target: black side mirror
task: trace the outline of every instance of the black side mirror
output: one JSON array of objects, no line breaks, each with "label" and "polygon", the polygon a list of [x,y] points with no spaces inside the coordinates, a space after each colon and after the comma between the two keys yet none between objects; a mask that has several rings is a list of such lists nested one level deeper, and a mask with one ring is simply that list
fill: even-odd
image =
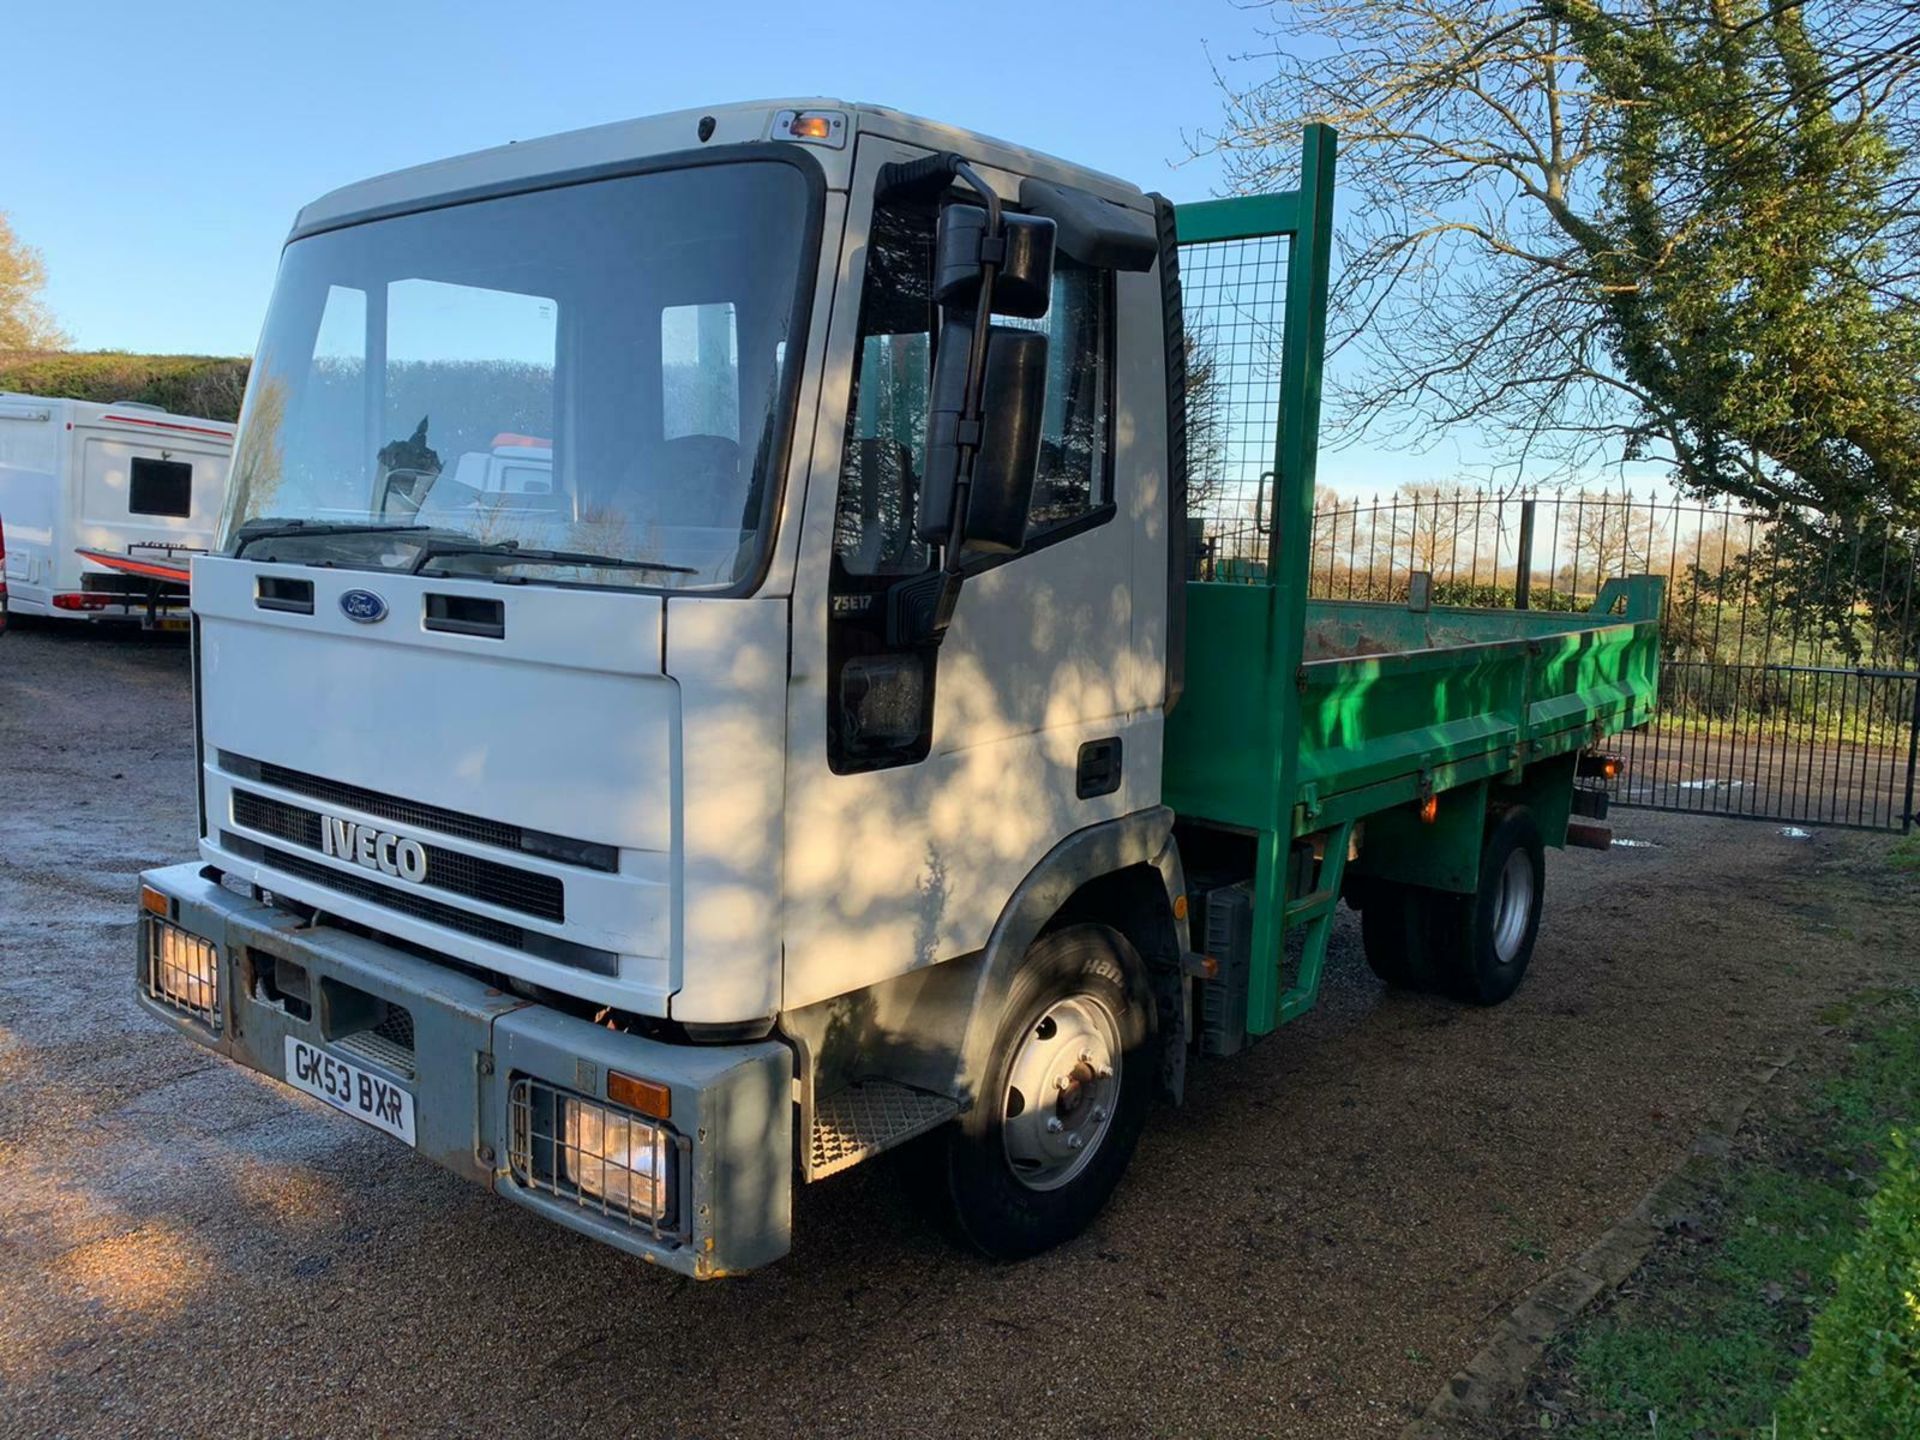
[{"label": "black side mirror", "polygon": [[969,555],[1008,554],[1022,547],[1035,482],[1047,371],[1047,337],[1036,331],[991,324],[994,313],[1035,320],[1049,310],[1056,225],[1051,219],[1006,215],[997,195],[964,160],[949,155],[925,170],[930,182],[943,174],[965,181],[983,201],[981,206],[948,205],[940,215],[936,237],[934,292],[943,316],[934,365],[927,425],[927,453],[916,532],[922,540],[945,545],[941,572],[898,583],[889,594],[889,634],[910,645],[939,645],[953,617]]},{"label": "black side mirror", "polygon": [[1036,477],[1047,380],[1048,337],[1038,331],[997,325],[991,326],[982,394],[982,430],[962,529],[968,550],[1006,554],[1020,549],[1024,542]]},{"label": "black side mirror", "polygon": [[[976,451],[966,513],[961,519],[961,537],[969,549],[994,553],[1014,552],[1022,545],[1036,476],[1047,376],[1048,337],[1039,331],[993,324],[988,333]],[[921,539],[929,542],[948,541],[960,461],[965,392],[972,337],[971,323],[955,318],[943,327],[933,373],[926,467],[918,525]]]},{"label": "black side mirror", "polygon": [[[993,313],[1010,317],[1036,319],[1045,315],[1050,305],[1056,229],[1054,220],[1024,215],[1002,215],[1004,254],[999,260],[991,301]],[[976,205],[952,204],[940,213],[937,232],[934,289],[934,301],[950,309],[973,309],[981,287],[983,248],[990,221],[986,210]]]}]

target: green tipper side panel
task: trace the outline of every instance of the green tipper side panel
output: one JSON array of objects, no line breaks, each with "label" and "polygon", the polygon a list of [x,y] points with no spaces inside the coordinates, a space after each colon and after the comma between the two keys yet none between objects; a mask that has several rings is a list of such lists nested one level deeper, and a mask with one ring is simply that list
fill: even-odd
[{"label": "green tipper side panel", "polygon": [[[1306,132],[1300,191],[1180,206],[1176,219],[1183,247],[1285,234],[1290,244],[1280,333],[1279,402],[1265,562],[1243,562],[1211,582],[1188,583],[1185,692],[1167,719],[1163,792],[1181,816],[1247,831],[1256,839],[1255,902],[1247,1028],[1261,1034],[1312,1006],[1355,823],[1439,792],[1518,776],[1525,766],[1650,719],[1655,697],[1660,580],[1648,576],[1608,582],[1588,615],[1308,601],[1308,566],[1330,239],[1334,138],[1317,125]],[[1286,894],[1287,858],[1294,839],[1309,835],[1324,855],[1313,895]],[[1479,836],[1460,826],[1435,826],[1435,843],[1471,844],[1471,854],[1436,856],[1433,871],[1457,877],[1477,864]],[[1280,973],[1287,930],[1306,927],[1295,974]]]}]

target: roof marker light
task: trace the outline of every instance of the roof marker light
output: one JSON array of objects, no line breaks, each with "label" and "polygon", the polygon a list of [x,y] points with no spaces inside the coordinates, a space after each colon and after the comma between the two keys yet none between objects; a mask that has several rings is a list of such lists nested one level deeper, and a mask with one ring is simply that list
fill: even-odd
[{"label": "roof marker light", "polygon": [[789,111],[780,111],[773,120],[771,139],[790,140],[842,149],[846,143],[847,127],[846,117],[842,112],[824,111]]}]

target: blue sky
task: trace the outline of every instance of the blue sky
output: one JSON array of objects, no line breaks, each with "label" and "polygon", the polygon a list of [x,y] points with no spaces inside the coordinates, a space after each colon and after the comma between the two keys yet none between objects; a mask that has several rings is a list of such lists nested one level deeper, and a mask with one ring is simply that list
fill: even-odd
[{"label": "blue sky", "polygon": [[518,3],[429,0],[217,3],[159,6],[112,0],[77,11],[46,5],[13,7],[7,19],[8,101],[0,109],[0,207],[48,263],[48,302],[81,347],[232,354],[253,349],[284,233],[299,205],[336,185],[449,154],[656,111],[762,96],[824,94],[886,103],[1053,151],[1187,200],[1214,193],[1219,173],[1211,162],[1170,169],[1186,152],[1181,134],[1213,123],[1221,110],[1204,41],[1218,54],[1249,46],[1255,17],[1223,0],[1020,5],[1001,11],[1024,28],[983,65],[969,64],[955,9],[914,3]]},{"label": "blue sky", "polygon": [[[1188,138],[1219,120],[1215,65],[1244,80],[1259,73],[1233,57],[1259,47],[1260,12],[1223,0],[1112,0],[962,9],[890,0],[674,4],[417,0],[155,4],[103,0],[76,11],[48,5],[14,7],[7,19],[8,93],[0,112],[0,208],[48,264],[47,302],[81,348],[241,354],[253,350],[285,232],[298,206],[332,187],[398,167],[504,142],[649,113],[734,99],[817,93],[886,103],[1054,152],[1187,200],[1219,192],[1220,166],[1188,157]],[[1322,456],[1321,480],[1353,493],[1449,475],[1456,461],[1450,446],[1425,458],[1363,450]],[[975,64],[961,14],[1004,15],[1021,30],[992,38]]]}]

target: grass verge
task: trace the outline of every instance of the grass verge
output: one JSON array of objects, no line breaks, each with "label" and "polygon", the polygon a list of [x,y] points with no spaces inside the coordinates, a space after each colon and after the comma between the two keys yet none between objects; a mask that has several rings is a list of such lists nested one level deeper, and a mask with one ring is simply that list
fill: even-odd
[{"label": "grass verge", "polygon": [[1905,837],[1892,846],[1888,853],[1888,862],[1895,869],[1906,873],[1920,872],[1920,833]]},{"label": "grass verge", "polygon": [[[1895,1133],[1920,1117],[1920,991],[1876,993],[1822,1017],[1837,1029],[1809,1051],[1797,1082],[1784,1086],[1743,1128],[1729,1161],[1689,1165],[1670,1194],[1668,1234],[1635,1278],[1554,1346],[1527,1396],[1523,1424],[1585,1440],[1750,1440],[1777,1436],[1908,1436],[1897,1406],[1912,1400],[1898,1367],[1910,1359],[1913,1330],[1900,1331],[1918,1248],[1906,1249],[1920,1227],[1908,1155],[1893,1169],[1865,1240],[1861,1226]],[[1884,1400],[1869,1392],[1861,1374],[1875,1364],[1888,1374]],[[1861,1417],[1839,1418],[1837,1407],[1854,1402],[1870,1407]],[[1820,1347],[1796,1390],[1796,1379],[1815,1343]],[[1827,1309],[1844,1256],[1841,1295]]]}]

